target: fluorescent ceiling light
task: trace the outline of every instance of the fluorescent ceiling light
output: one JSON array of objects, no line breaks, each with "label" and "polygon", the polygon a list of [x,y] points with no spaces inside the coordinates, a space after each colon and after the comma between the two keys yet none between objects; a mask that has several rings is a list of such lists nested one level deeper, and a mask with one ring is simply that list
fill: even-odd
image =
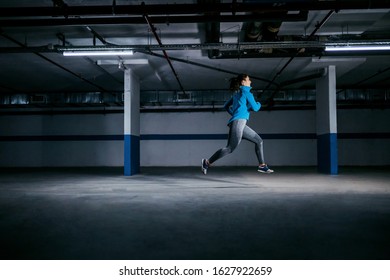
[{"label": "fluorescent ceiling light", "polygon": [[315,63],[335,63],[352,62],[361,62],[361,63],[366,61],[366,58],[360,57],[326,57],[327,58],[323,57],[319,58],[312,58],[312,62]]},{"label": "fluorescent ceiling light", "polygon": [[378,45],[366,46],[368,45],[363,45],[359,46],[355,45],[353,46],[327,46],[325,47],[325,51],[366,51],[385,50],[390,50],[390,46],[388,45],[384,46]]},{"label": "fluorescent ceiling light", "polygon": [[97,60],[97,64],[100,65],[117,65],[121,63],[126,64],[124,65],[133,64],[131,65],[138,64],[148,64],[148,60],[146,59],[126,59],[122,60]]},{"label": "fluorescent ceiling light", "polygon": [[97,51],[90,50],[86,51],[64,51],[63,54],[65,56],[117,56],[132,55],[135,53],[131,50],[109,50],[105,51],[99,50]]}]

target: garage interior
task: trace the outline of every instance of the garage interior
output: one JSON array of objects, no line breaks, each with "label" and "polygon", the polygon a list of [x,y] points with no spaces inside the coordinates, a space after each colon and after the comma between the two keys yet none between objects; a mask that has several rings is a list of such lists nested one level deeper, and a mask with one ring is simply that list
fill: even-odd
[{"label": "garage interior", "polygon": [[[390,258],[390,58],[390,1],[350,0],[230,0],[158,1],[108,0],[69,0],[21,1],[1,0],[0,5],[0,189],[0,232],[2,247],[0,255],[2,260],[107,259],[200,259],[330,259],[377,260]],[[211,169],[205,177],[200,171],[200,160],[226,143],[228,117],[222,106],[232,94],[227,90],[229,78],[246,72],[252,80],[252,93],[262,105],[260,113],[252,113],[249,124],[264,138],[266,157],[275,174],[259,174],[253,166],[253,147],[243,142],[237,151]],[[319,81],[329,74],[330,69],[335,69],[334,108],[337,112],[336,160],[330,161],[336,172],[320,172],[317,152],[320,148],[318,137]],[[136,82],[137,103],[128,108],[126,73],[130,73]],[[126,129],[137,129],[138,146],[126,147]],[[137,165],[134,174],[126,174],[126,156]]]}]

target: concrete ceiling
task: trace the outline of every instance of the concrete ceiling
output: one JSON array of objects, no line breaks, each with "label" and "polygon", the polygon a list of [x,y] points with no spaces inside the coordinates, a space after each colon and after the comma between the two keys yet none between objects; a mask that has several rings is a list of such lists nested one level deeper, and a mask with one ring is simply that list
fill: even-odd
[{"label": "concrete ceiling", "polygon": [[[320,72],[326,65],[337,65],[337,87],[342,88],[390,88],[390,51],[330,54],[319,48],[303,48],[301,42],[342,42],[362,40],[375,41],[390,41],[390,1],[383,1],[375,6],[369,1],[291,1],[168,1],[144,1],[146,5],[141,5],[141,1],[125,1],[97,0],[93,1],[73,0],[56,1],[2,0],[0,4],[0,45],[0,94],[43,92],[47,93],[123,91],[123,72],[118,65],[96,65],[99,59],[146,59],[148,64],[128,65],[141,80],[141,90],[180,90],[180,86],[166,58],[143,14],[138,11],[143,6],[163,46],[172,46],[165,49],[182,86],[186,90],[225,89],[229,78],[236,73],[247,73],[252,77],[254,89],[272,88],[282,83],[288,84],[287,88],[315,88],[315,80],[305,78]],[[74,46],[139,46],[132,57],[64,57],[60,47],[68,48]],[[248,40],[247,32],[255,20],[265,30],[277,22],[281,27],[273,29],[273,37],[260,36],[254,41]],[[213,2],[237,7],[241,4],[258,5],[258,12],[243,11],[220,12],[214,10]],[[177,4],[187,4],[204,8],[189,14],[185,11],[181,15]],[[93,15],[85,13],[74,14],[72,8],[89,7]],[[223,48],[210,50],[213,43],[222,43],[233,49],[227,51]],[[111,8],[111,14],[99,14],[96,6]],[[283,48],[283,42],[294,42],[298,48]],[[161,14],[152,9],[156,4],[164,4]],[[135,9],[135,14],[128,14],[127,9],[122,13],[120,8]],[[179,23],[175,23],[173,15],[182,17]],[[336,4],[346,8],[332,11]],[[272,48],[267,48],[261,43],[271,43]],[[302,77],[302,82],[288,83]],[[127,18],[134,23],[122,23]],[[208,4],[211,11],[204,12]],[[49,15],[43,15],[46,7]],[[35,11],[42,11],[42,15],[37,15]],[[249,43],[250,49],[242,48]],[[152,51],[147,46],[155,46]],[[192,44],[195,49],[188,49]],[[224,20],[220,15],[227,16]]]}]

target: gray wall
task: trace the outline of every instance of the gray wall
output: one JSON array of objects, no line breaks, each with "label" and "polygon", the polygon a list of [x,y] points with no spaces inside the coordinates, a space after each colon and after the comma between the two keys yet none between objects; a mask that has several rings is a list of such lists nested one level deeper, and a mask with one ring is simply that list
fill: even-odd
[{"label": "gray wall", "polygon": [[[0,116],[0,167],[76,166],[123,166],[123,114],[82,114],[78,115],[40,115]],[[223,112],[184,112],[182,113],[141,113],[141,166],[199,166],[201,158],[210,156],[217,149],[225,145],[227,140],[219,138],[227,135],[228,129],[226,125],[229,116]],[[264,137],[265,159],[270,166],[316,165],[316,123],[314,110],[304,110],[302,111],[262,111],[252,114],[248,124]],[[390,165],[390,145],[389,132],[390,110],[368,109],[338,110],[338,130],[340,138],[338,142],[339,165]],[[237,150],[232,154],[214,164],[219,166],[230,165],[254,166],[256,162],[253,145],[243,141]]]}]

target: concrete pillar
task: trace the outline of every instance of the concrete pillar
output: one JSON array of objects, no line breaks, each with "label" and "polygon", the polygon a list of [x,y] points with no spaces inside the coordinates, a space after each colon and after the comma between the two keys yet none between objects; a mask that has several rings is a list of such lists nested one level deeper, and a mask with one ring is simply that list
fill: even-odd
[{"label": "concrete pillar", "polygon": [[336,70],[334,64],[326,67],[326,75],[323,77],[318,79],[316,85],[317,94],[316,95],[316,106],[317,128],[317,153],[318,169],[320,173],[334,174],[338,174],[338,162],[337,139],[337,118],[336,95]]},{"label": "concrete pillar", "polygon": [[138,78],[132,73],[131,69],[126,69],[124,72],[124,176],[130,176],[139,173],[140,167],[140,87]]}]

